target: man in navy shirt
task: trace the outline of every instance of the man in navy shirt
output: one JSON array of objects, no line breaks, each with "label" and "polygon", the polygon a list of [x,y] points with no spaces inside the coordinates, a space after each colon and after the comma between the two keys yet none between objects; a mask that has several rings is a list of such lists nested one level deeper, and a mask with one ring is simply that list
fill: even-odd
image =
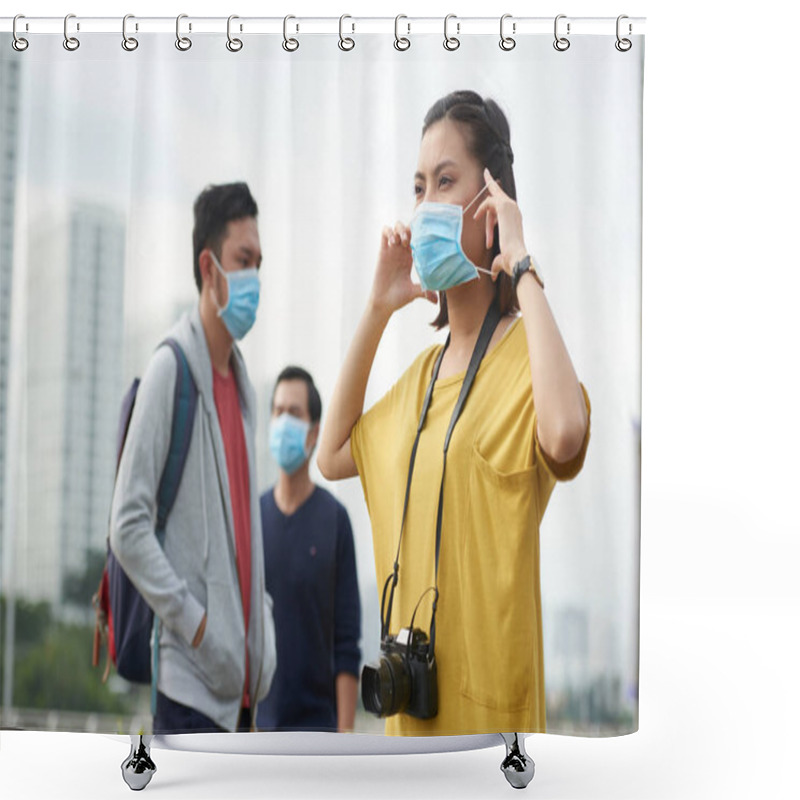
[{"label": "man in navy shirt", "polygon": [[310,373],[299,367],[288,367],[280,373],[273,394],[269,441],[271,453],[280,467],[278,483],[260,497],[266,586],[273,599],[278,667],[268,696],[258,707],[257,727],[262,730],[304,730],[351,731],[354,725],[360,661],[360,607],[352,530],[346,508],[328,492],[310,481],[309,460],[320,432],[321,400]]}]

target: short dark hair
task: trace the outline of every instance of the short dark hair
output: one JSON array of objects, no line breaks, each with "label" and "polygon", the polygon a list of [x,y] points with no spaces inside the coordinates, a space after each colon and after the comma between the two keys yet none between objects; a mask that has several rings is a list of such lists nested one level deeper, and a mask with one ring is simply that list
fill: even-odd
[{"label": "short dark hair", "polygon": [[[458,124],[465,136],[467,146],[471,154],[480,164],[488,169],[508,196],[516,200],[516,188],[513,170],[513,153],[510,143],[510,130],[507,118],[496,102],[469,90],[461,90],[452,92],[434,103],[425,116],[422,133],[423,137],[431,126],[444,119],[449,119]],[[496,280],[495,293],[502,314],[519,310],[519,306],[510,277],[502,271]],[[432,324],[437,330],[449,324],[445,292],[439,292],[439,312]],[[495,226],[492,260],[499,254],[499,230]]]},{"label": "short dark hair", "polygon": [[219,258],[222,244],[227,234],[227,225],[231,221],[252,217],[256,218],[258,214],[257,204],[245,182],[207,186],[196,199],[194,205],[193,252],[194,262],[194,276],[198,291],[202,291],[202,278],[199,263],[199,256],[202,250],[209,246]]},{"label": "short dark hair", "polygon": [[301,367],[292,365],[283,369],[279,375],[276,381],[272,396],[271,408],[274,408],[275,393],[280,382],[291,380],[301,380],[305,382],[307,387],[308,405],[309,415],[312,423],[317,423],[321,420],[322,407],[321,398],[310,373]]}]

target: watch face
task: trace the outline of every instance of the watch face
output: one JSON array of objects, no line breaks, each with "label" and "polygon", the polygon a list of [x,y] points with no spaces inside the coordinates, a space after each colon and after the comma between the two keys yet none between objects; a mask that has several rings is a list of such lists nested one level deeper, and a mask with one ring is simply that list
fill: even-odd
[{"label": "watch face", "polygon": [[531,263],[530,256],[526,256],[518,262],[514,267],[512,277],[512,282],[515,289],[523,273],[529,269]]},{"label": "watch face", "polygon": [[521,277],[525,272],[530,271],[536,281],[543,290],[544,288],[544,284],[530,255],[527,255],[516,264],[513,270],[512,279],[513,287],[515,290]]}]

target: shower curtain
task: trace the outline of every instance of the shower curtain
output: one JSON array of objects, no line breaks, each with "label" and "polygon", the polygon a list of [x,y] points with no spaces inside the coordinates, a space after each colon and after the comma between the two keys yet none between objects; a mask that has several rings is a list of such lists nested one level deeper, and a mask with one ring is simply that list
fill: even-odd
[{"label": "shower curtain", "polygon": [[[268,491],[280,476],[268,442],[276,377],[287,364],[300,364],[312,374],[322,396],[323,424],[343,362],[371,293],[383,226],[412,222],[424,116],[437,101],[461,89],[495,101],[508,120],[516,193],[526,240],[569,355],[591,402],[591,438],[579,474],[555,488],[529,541],[536,563],[507,588],[509,603],[521,602],[538,655],[520,654],[523,683],[545,699],[535,731],[603,737],[638,728],[638,603],[639,545],[642,114],[644,36],[618,37],[611,19],[600,34],[581,35],[577,25],[524,36],[524,24],[506,20],[504,48],[497,34],[469,35],[466,20],[416,26],[391,19],[384,33],[366,33],[348,21],[328,20],[326,34],[306,34],[301,19],[273,23],[270,34],[247,35],[254,27],[217,21],[215,33],[178,26],[177,33],[127,30],[138,42],[123,48],[120,33],[27,34],[28,47],[17,50],[4,35],[0,55],[2,163],[0,167],[0,501],[2,728],[133,733],[150,727],[149,690],[89,665],[95,616],[91,603],[103,570],[115,473],[117,424],[122,396],[175,321],[198,305],[192,250],[193,203],[205,186],[244,181],[258,204],[261,294],[256,323],[240,345],[258,405],[255,452],[258,492]],[[390,564],[376,564],[372,516],[359,479],[330,482],[311,457],[311,478],[345,506],[352,526],[360,605],[359,667],[381,661],[381,590]],[[444,343],[448,331],[431,328],[434,306],[418,299],[393,315],[381,339],[367,386],[365,411],[381,400],[422,350]],[[358,702],[354,730],[381,734],[385,724]],[[486,655],[461,651],[465,663],[447,665],[451,677]],[[501,686],[509,664],[489,665]],[[484,570],[517,568],[499,557]]]}]

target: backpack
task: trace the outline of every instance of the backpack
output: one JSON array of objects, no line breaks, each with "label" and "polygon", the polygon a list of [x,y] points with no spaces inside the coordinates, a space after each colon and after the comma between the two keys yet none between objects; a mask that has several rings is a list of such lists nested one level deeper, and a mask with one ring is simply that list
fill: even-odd
[{"label": "backpack", "polygon": [[[103,681],[107,679],[112,661],[120,676],[134,683],[152,684],[154,695],[157,682],[157,651],[154,659],[155,667],[152,671],[150,640],[154,624],[154,613],[128,577],[107,544],[107,559],[98,590],[92,599],[96,615],[92,664],[98,666],[101,642],[107,643],[107,658]],[[159,483],[157,503],[156,537],[163,548],[166,523],[178,492],[191,440],[198,393],[185,356],[180,346],[174,339],[168,338],[159,346],[168,345],[174,353],[178,366],[174,395],[172,424],[168,457]],[[140,381],[136,377],[122,401],[117,438],[117,474],[125,443]]]}]

